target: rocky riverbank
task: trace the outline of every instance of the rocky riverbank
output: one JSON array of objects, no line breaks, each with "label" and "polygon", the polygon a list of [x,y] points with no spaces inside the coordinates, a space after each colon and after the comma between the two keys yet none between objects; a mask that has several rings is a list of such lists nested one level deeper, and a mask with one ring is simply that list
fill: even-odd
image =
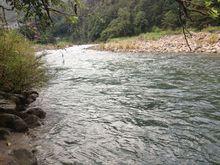
[{"label": "rocky riverbank", "polygon": [[11,94],[0,91],[0,165],[37,165],[37,160],[34,154],[36,150],[32,148],[29,138],[30,134],[30,129],[34,128],[43,124],[43,119],[45,118],[46,114],[44,111],[37,107],[32,107],[29,105],[36,100],[39,95],[36,91],[27,91],[20,94]]},{"label": "rocky riverbank", "polygon": [[140,36],[126,39],[122,40],[112,41],[94,46],[93,49],[105,51],[122,52],[157,52],[164,53],[169,52],[180,53],[184,52],[184,53],[188,52],[201,53],[211,53],[220,54],[220,31],[215,31],[217,32],[191,32],[192,36],[188,36],[188,40],[191,48],[191,51],[187,45],[183,34],[173,35],[168,35],[164,36],[159,39],[155,40],[146,40],[142,37]]}]

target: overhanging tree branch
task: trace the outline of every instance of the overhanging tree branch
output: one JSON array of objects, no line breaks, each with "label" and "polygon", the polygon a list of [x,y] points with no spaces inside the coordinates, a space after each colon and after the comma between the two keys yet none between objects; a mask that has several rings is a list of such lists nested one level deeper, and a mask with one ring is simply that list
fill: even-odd
[{"label": "overhanging tree branch", "polygon": [[[76,16],[77,14],[77,8],[79,4],[79,0],[68,0],[70,1],[58,0],[54,1],[48,0],[20,0],[15,2],[15,0],[3,0],[8,5],[6,6],[2,5],[1,3],[0,8],[1,10],[2,8],[3,13],[0,17],[4,18],[6,24],[7,21],[5,17],[5,11],[13,11],[13,10],[22,12],[23,14],[23,21],[29,20],[31,19],[35,19],[35,22],[40,23],[44,28],[46,24],[47,25],[54,22],[51,16],[52,13],[55,13],[63,15],[66,17]],[[72,12],[67,13],[67,10],[71,9],[72,7]]]},{"label": "overhanging tree branch", "polygon": [[192,36],[190,32],[188,30],[186,26],[187,19],[188,20],[193,21],[189,13],[195,12],[193,13],[198,13],[204,16],[209,16],[209,15],[212,11],[212,10],[207,8],[207,6],[203,6],[200,4],[195,3],[191,0],[175,0],[179,5],[179,20],[181,24],[185,40],[188,47],[191,52],[192,50],[188,41],[187,35],[186,32]]}]

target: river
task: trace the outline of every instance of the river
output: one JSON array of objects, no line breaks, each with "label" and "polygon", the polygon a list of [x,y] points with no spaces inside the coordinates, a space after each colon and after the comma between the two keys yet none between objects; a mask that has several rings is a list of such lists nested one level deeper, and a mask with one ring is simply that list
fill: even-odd
[{"label": "river", "polygon": [[36,136],[33,141],[36,147],[39,161],[42,165],[64,165],[81,164],[120,165],[177,164],[220,164],[220,56],[192,54],[177,54],[123,53],[102,52],[85,49],[89,46],[75,46],[65,49],[48,51],[49,54],[45,57],[51,73],[56,73],[46,88],[42,90],[41,96],[38,100],[39,104],[47,113],[45,125],[36,131]]}]

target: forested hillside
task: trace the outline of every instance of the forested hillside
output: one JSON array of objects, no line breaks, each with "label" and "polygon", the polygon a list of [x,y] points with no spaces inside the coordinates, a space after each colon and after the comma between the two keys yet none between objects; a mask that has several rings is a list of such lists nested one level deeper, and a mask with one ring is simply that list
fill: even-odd
[{"label": "forested hillside", "polygon": [[[41,42],[53,42],[55,38],[61,38],[69,41],[80,42],[91,42],[99,40],[104,41],[110,38],[126,36],[130,36],[137,35],[141,33],[149,32],[156,29],[160,28],[165,29],[175,29],[181,27],[181,23],[179,19],[179,7],[177,2],[173,0],[104,0],[85,0],[84,3],[78,12],[78,19],[77,23],[73,25],[66,22],[64,17],[60,16],[55,16],[55,24],[52,28],[41,34],[42,37]],[[208,26],[219,26],[220,20],[216,18],[209,16],[203,14],[198,12],[191,12],[190,16],[192,20],[187,22],[187,26],[192,28],[201,29]],[[195,1],[191,4],[199,4],[199,10],[205,7],[205,1],[197,0],[192,0]],[[220,8],[219,3],[217,0],[215,5]]]}]

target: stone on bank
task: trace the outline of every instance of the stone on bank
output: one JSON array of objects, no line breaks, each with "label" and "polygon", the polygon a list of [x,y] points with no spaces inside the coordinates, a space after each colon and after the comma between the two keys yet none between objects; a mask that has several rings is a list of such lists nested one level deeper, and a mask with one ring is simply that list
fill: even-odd
[{"label": "stone on bank", "polygon": [[15,115],[11,114],[1,114],[0,117],[0,127],[8,128],[15,132],[24,132],[28,131],[28,127],[26,123],[19,117]]},{"label": "stone on bank", "polygon": [[[26,91],[20,94],[12,94],[0,91],[0,145],[4,148],[0,149],[0,165],[38,165],[37,160],[35,156],[32,152],[30,148],[25,148],[23,144],[28,144],[28,139],[17,140],[17,134],[10,133],[10,131],[15,132],[22,133],[27,132],[30,128],[34,128],[43,124],[41,120],[46,117],[46,113],[41,109],[36,107],[34,108],[29,108],[29,105],[35,101],[39,95],[36,91]],[[16,140],[16,145],[12,142],[10,144],[10,139],[16,135],[15,141]],[[17,142],[21,146],[16,146]],[[23,135],[28,138],[24,133]]]}]

